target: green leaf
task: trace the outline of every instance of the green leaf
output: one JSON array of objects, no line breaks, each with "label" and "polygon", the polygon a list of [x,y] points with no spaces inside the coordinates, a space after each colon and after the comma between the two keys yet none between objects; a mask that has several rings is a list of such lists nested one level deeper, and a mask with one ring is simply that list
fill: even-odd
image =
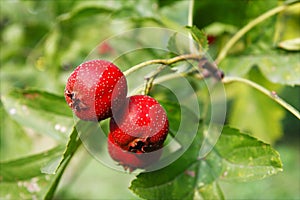
[{"label": "green leaf", "polygon": [[156,20],[157,15],[156,10],[153,6],[154,3],[156,3],[155,0],[151,0],[145,1],[141,0],[138,0],[134,1],[119,1],[122,2],[122,7],[113,13],[112,16],[114,18],[120,19],[121,18],[127,18],[132,19],[137,22],[142,22],[149,19],[152,20]]},{"label": "green leaf", "polygon": [[72,116],[72,112],[67,105],[63,97],[59,96],[49,93],[41,91],[33,90],[15,90],[6,95],[3,98],[3,103],[6,110],[10,115],[10,117],[17,121],[21,125],[32,129],[42,134],[46,134],[51,136],[55,139],[65,142],[70,132],[74,122]]},{"label": "green leaf", "polygon": [[67,117],[71,117],[73,116],[71,111],[68,107],[63,96],[59,96],[44,91],[34,90],[14,90],[16,91],[12,91],[9,95],[9,98],[19,99],[19,103],[26,104],[26,106],[33,108],[37,110],[43,110],[54,114],[63,116]]},{"label": "green leaf", "polygon": [[39,154],[33,155],[15,160],[12,161],[0,162],[0,169],[1,167],[0,176],[0,190],[6,192],[0,194],[2,198],[10,197],[12,199],[26,199],[35,197],[39,199],[46,196],[46,199],[53,196],[53,195],[61,177],[69,161],[81,142],[77,136],[77,132],[75,128],[71,135],[68,143],[66,147],[62,146],[58,146],[48,151]]},{"label": "green leaf", "polygon": [[236,129],[225,127],[224,128],[218,142],[210,153],[204,158],[198,159],[201,142],[201,137],[202,131],[200,130],[192,144],[184,154],[177,160],[165,168],[151,172],[145,172],[138,175],[132,182],[130,188],[133,192],[142,198],[149,199],[193,199],[195,190],[206,199],[224,199],[222,192],[217,182],[219,179],[224,180],[247,181],[261,179],[274,174],[282,170],[282,165],[278,153],[268,145],[248,135],[243,134]]},{"label": "green leaf", "polygon": [[170,52],[179,55],[177,54],[181,51],[178,49],[177,43],[177,39],[176,38],[178,33],[174,33],[169,39],[168,43],[167,48]]},{"label": "green leaf", "polygon": [[295,85],[300,85],[300,66],[299,59],[300,53],[277,54],[273,54],[246,55],[240,56],[234,56],[228,57],[222,61],[219,68],[222,68],[227,76],[242,76],[248,73],[253,66],[257,65],[260,69],[263,74],[272,82],[281,84],[294,86]]},{"label": "green leaf", "polygon": [[213,22],[213,23],[205,27],[205,33],[208,34],[216,36],[223,35],[221,34],[228,33],[233,34],[237,32],[237,27],[234,26],[230,24],[227,24],[219,22]]},{"label": "green leaf", "polygon": [[170,36],[167,46],[167,49],[172,53],[171,56],[176,56],[184,54],[188,54],[192,52],[191,51],[190,45],[199,45],[194,42],[195,43],[190,43],[192,42],[188,35],[183,34],[179,32],[175,32],[174,34]]},{"label": "green leaf", "polygon": [[181,116],[181,111],[180,106],[179,104],[168,101],[159,101],[161,105],[162,105],[166,112],[168,116],[169,122],[169,129],[174,133],[176,133],[178,130],[180,124]]},{"label": "green leaf", "polygon": [[190,2],[186,1],[173,1],[171,0],[172,3],[167,6],[165,6],[161,7],[162,2],[163,2],[164,5],[168,0],[163,0],[160,2],[159,3],[159,12],[163,19],[164,25],[165,26],[170,28],[174,30],[177,30],[188,24],[188,10]]},{"label": "green leaf", "polygon": [[1,162],[1,169],[0,173],[1,175],[2,181],[7,182],[12,182],[20,180],[25,180],[33,177],[42,175],[40,169],[52,159],[58,157],[56,156],[60,156],[63,150],[63,146],[58,146],[50,150],[39,154],[33,155],[23,158],[17,159],[17,160]]},{"label": "green leaf", "polygon": [[114,9],[116,8],[110,7],[107,5],[102,1],[81,1],[83,2],[79,2],[70,12],[62,14],[63,15],[58,16],[57,20],[62,21],[73,20],[81,17],[85,17],[92,16],[96,14],[99,14],[104,13],[108,14],[116,10]]},{"label": "green leaf", "polygon": [[78,141],[77,132],[74,127],[73,131],[70,136],[69,140],[65,149],[62,155],[52,160],[46,165],[42,168],[41,169],[42,173],[51,174],[56,174],[56,173],[58,169],[62,164],[70,155],[74,153],[78,146]]},{"label": "green leaf", "polygon": [[[205,190],[200,188],[209,187],[206,189],[212,189],[213,185],[216,184],[215,181],[223,180],[230,181],[238,181],[242,182],[247,181],[259,180],[275,174],[282,170],[282,164],[278,153],[268,144],[266,144],[248,135],[242,133],[238,130],[225,126],[220,137],[213,150],[209,153],[207,157],[202,159],[199,164],[198,180],[198,186],[204,195],[208,195]],[[216,192],[215,195],[220,194],[221,190],[218,194],[215,187]]]},{"label": "green leaf", "polygon": [[[0,101],[0,124],[1,122],[0,129],[0,161],[2,161],[19,157],[25,156],[27,151],[28,153],[31,149],[31,146],[33,142],[31,138],[26,134],[24,130],[20,125],[10,118],[10,116],[5,112],[1,99]],[[16,145],[16,141],[17,143],[19,145]]]},{"label": "green leaf", "polygon": [[203,198],[203,199],[208,200],[221,200],[225,199],[222,191],[218,183],[216,182],[211,183],[213,184],[208,184],[200,188],[198,191]]},{"label": "green leaf", "polygon": [[48,189],[54,176],[41,173],[41,168],[45,166],[48,162],[60,156],[63,150],[63,146],[58,146],[50,150],[39,154],[38,154],[15,160],[12,161],[0,162],[0,175],[1,179],[0,186],[0,191],[2,191],[0,194],[0,199],[30,199],[34,198],[41,199],[43,195]]},{"label": "green leaf", "polygon": [[207,51],[208,49],[208,41],[206,36],[204,32],[200,30],[195,26],[190,27],[190,26],[185,27],[189,30],[192,35],[193,39],[196,41],[199,46],[201,51]]},{"label": "green leaf", "polygon": [[293,86],[296,85],[300,85],[300,64],[299,60],[300,56],[300,53],[293,53],[291,54],[276,55],[268,56],[263,56],[260,58],[258,58],[257,63],[261,71],[271,82],[276,83]]},{"label": "green leaf", "polygon": [[300,18],[300,3],[298,3],[291,6],[283,11],[279,14],[277,19],[275,32],[274,41],[275,45],[283,49],[291,51],[299,51],[300,49],[300,28],[299,24]]},{"label": "green leaf", "polygon": [[288,50],[299,51],[300,49],[300,38],[294,38],[296,39],[291,39],[282,41],[278,43],[278,47]]},{"label": "green leaf", "polygon": [[[136,194],[142,198],[147,199],[192,199],[194,194],[193,179],[190,178],[187,170],[187,173],[170,171],[165,171],[165,172],[174,176],[174,180],[164,180],[166,181],[161,183],[155,182],[152,184],[146,184],[147,181],[156,181],[152,178],[139,175],[131,184],[130,189]],[[161,179],[166,178],[160,176],[163,174],[154,174],[155,177]],[[191,172],[195,170],[192,167]],[[137,181],[142,180],[144,181]]]},{"label": "green leaf", "polygon": [[196,185],[195,179],[197,168],[197,157],[201,142],[200,137],[200,133],[198,135],[186,152],[177,160],[168,166],[162,169],[155,171],[146,173],[142,173],[137,176],[135,180],[132,181],[130,188],[133,192],[142,198],[149,199],[193,199],[194,193],[195,183]]},{"label": "green leaf", "polygon": [[[236,84],[229,86],[228,90],[230,90],[234,94],[230,97],[234,99],[231,109],[229,117],[229,124],[235,127],[239,127],[240,129],[248,132],[254,136],[268,143],[273,143],[277,140],[282,136],[282,126],[281,121],[283,118],[285,113],[283,108],[267,97],[254,89],[244,85]],[[280,88],[278,85],[275,85],[267,81],[255,67],[249,74],[250,79],[256,82],[273,91],[279,92]]]},{"label": "green leaf", "polygon": [[57,164],[53,166],[51,163],[41,169],[43,173],[44,172],[49,173],[54,173],[56,174],[50,188],[48,190],[46,194],[45,195],[45,199],[52,199],[57,187],[64,172],[64,171],[68,165],[68,164],[72,157],[75,152],[80,145],[81,144],[81,140],[78,136],[78,134],[75,128],[74,128],[72,133],[70,136],[67,146],[64,151],[63,156],[61,156],[60,162],[55,162],[59,164]]},{"label": "green leaf", "polygon": [[[270,145],[256,139],[248,135],[241,133],[239,130],[228,127],[224,127],[224,129],[220,138],[214,149],[217,154],[222,160],[222,169],[220,179],[229,181],[248,181],[259,180],[264,178],[275,174],[282,171],[282,164],[280,158],[279,153],[273,149]],[[207,159],[209,160],[209,156]],[[210,161],[214,162],[213,160]]]},{"label": "green leaf", "polygon": [[101,14],[107,14],[111,18],[118,19],[127,18],[139,21],[148,20],[146,19],[156,20],[156,9],[152,5],[157,2],[153,0],[145,1],[138,0],[136,1],[117,1],[112,4],[108,1],[79,1],[76,6],[73,7],[71,11],[58,16],[57,20],[62,21],[80,19],[84,17],[89,17]]},{"label": "green leaf", "polygon": [[241,77],[248,73],[251,68],[252,67],[256,64],[256,60],[252,58],[255,58],[255,56],[244,56],[240,55],[242,56],[227,56],[219,65],[219,66],[224,72],[226,76],[236,76]]},{"label": "green leaf", "polygon": [[[176,133],[178,130],[180,126],[180,122],[181,123],[183,119],[185,123],[192,123],[190,124],[198,123],[200,122],[196,115],[188,108],[184,105],[180,105],[179,103],[170,101],[163,101],[159,100],[160,103],[166,111],[168,116],[169,122],[169,128],[172,132]],[[188,117],[189,121],[186,120]]]},{"label": "green leaf", "polygon": [[60,37],[60,32],[58,28],[54,28],[53,30],[46,39],[45,42],[44,49],[45,47],[44,53],[45,51],[45,56],[47,59],[48,57],[47,62],[54,63],[52,62],[54,61],[49,59],[54,59],[55,54],[58,52],[59,43]]}]

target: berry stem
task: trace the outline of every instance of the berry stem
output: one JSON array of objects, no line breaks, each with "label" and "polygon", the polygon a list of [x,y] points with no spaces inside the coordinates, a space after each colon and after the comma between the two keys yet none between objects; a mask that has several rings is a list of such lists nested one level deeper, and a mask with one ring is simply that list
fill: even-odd
[{"label": "berry stem", "polygon": [[145,77],[146,82],[145,83],[145,88],[143,94],[145,95],[149,94],[150,90],[152,89],[153,83],[155,79],[163,69],[166,69],[164,68],[168,66],[166,65],[160,65],[154,73],[153,73],[149,76]]},{"label": "berry stem", "polygon": [[[177,73],[172,73],[164,75],[160,77],[155,76],[151,84],[151,88],[154,85],[170,80],[182,77],[185,77],[196,72],[199,72],[195,69],[185,72]],[[138,94],[142,92],[144,92],[145,95],[147,95],[147,93],[145,93],[145,87],[140,87],[138,88],[131,93],[134,94]],[[203,77],[202,75],[198,73],[194,75],[196,76],[195,77],[200,80],[204,79],[204,75]]]},{"label": "berry stem", "polygon": [[278,6],[264,13],[248,23],[248,24],[238,31],[226,44],[222,49],[218,55],[215,61],[216,64],[218,64],[225,58],[228,53],[229,50],[233,47],[236,42],[250,30],[254,27],[268,18],[284,10],[290,5],[296,2],[294,1],[280,6]]},{"label": "berry stem", "polygon": [[300,112],[295,108],[279,97],[276,93],[265,88],[258,84],[247,79],[242,78],[238,77],[226,77],[221,81],[226,84],[234,82],[238,82],[246,84],[254,88],[267,96],[279,104],[295,116],[299,119],[300,119]]},{"label": "berry stem", "polygon": [[198,54],[183,54],[185,55],[181,55],[168,59],[161,59],[149,60],[136,65],[130,68],[126,71],[124,73],[125,76],[127,76],[132,73],[146,66],[154,64],[158,64],[169,65],[180,61],[189,60],[200,60],[202,56]]}]

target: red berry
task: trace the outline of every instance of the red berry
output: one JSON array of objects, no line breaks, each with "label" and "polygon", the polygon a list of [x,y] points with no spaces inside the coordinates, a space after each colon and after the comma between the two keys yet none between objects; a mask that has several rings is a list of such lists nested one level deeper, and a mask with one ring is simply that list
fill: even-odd
[{"label": "red berry", "polygon": [[126,98],[127,92],[127,85],[126,78],[117,66],[110,62],[103,60],[92,60],[81,64],[74,70],[68,79],[65,90],[65,97],[66,101],[78,118],[85,120],[93,120],[91,121],[102,120],[108,118],[112,116],[112,109],[117,110],[121,107]]},{"label": "red berry", "polygon": [[125,170],[129,169],[130,172],[134,171],[137,168],[145,168],[150,165],[159,160],[159,159],[161,155],[162,151],[157,151],[149,153],[133,152],[128,151],[121,148],[115,141],[111,133],[108,136],[108,149],[109,153],[113,160],[117,161],[119,164],[123,166]]},{"label": "red berry", "polygon": [[216,38],[217,37],[213,35],[209,35],[207,36],[208,44],[213,44],[215,42]]},{"label": "red berry", "polygon": [[[169,128],[169,125],[166,113],[162,106],[154,99],[151,97],[143,95],[137,95],[128,98],[126,104],[123,109],[118,115],[114,115],[110,122],[110,130],[109,137],[111,137],[110,142],[116,145],[125,151],[130,152],[137,153],[135,154],[130,154],[130,159],[127,159],[127,156],[122,157],[121,155],[111,155],[115,160],[120,162],[123,166],[133,168],[133,169],[138,167],[141,168],[142,164],[135,164],[138,162],[134,159],[140,160],[145,166],[149,164],[139,159],[139,154],[144,153],[155,151],[161,148],[167,136]],[[131,158],[135,155],[135,159]],[[122,160],[117,158],[123,158]],[[114,152],[118,152],[117,150]]]},{"label": "red berry", "polygon": [[103,54],[107,54],[112,53],[114,49],[112,48],[108,42],[103,42],[102,44],[98,46],[98,53],[102,55]]}]

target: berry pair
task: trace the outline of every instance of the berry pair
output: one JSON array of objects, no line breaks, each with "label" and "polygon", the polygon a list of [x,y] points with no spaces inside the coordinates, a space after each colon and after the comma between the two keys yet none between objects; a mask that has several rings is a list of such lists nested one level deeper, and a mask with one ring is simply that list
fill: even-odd
[{"label": "berry pair", "polygon": [[167,135],[169,126],[166,113],[160,104],[156,100],[151,97],[143,95],[138,95],[127,97],[127,82],[125,77],[118,67],[108,61],[100,60],[93,60],[84,63],[78,66],[69,77],[65,90],[65,98],[69,106],[73,111],[77,117],[83,120],[98,121],[110,118],[110,132],[108,136],[108,150],[111,157],[125,168],[131,171],[137,168],[145,168],[160,158],[161,152],[160,148],[162,147]]}]

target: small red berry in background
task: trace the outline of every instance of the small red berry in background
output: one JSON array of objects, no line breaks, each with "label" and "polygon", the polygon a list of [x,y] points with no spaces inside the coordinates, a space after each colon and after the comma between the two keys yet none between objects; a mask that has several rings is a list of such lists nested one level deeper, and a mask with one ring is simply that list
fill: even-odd
[{"label": "small red berry in background", "polygon": [[108,42],[105,42],[101,43],[98,47],[98,52],[100,55],[112,53],[114,49],[112,48]]},{"label": "small red berry in background", "polygon": [[212,35],[207,35],[208,44],[213,44],[215,42],[216,38],[216,36]]},{"label": "small red berry in background", "polygon": [[143,95],[136,95],[128,98],[126,105],[121,112],[113,116],[110,122],[110,130],[108,144],[109,152],[112,158],[131,171],[137,168],[144,168],[159,159],[160,155],[159,153],[150,154],[146,154],[150,152],[156,151],[162,147],[169,130],[169,124],[166,112],[163,108],[154,98]]},{"label": "small red berry in background", "polygon": [[68,79],[65,89],[64,94],[66,101],[77,117],[83,120],[99,121],[108,118],[112,116],[112,108],[118,110],[122,105],[126,98],[127,94],[127,82],[125,77],[118,67],[112,63],[108,61],[104,60],[92,60],[81,64],[73,71]]}]

